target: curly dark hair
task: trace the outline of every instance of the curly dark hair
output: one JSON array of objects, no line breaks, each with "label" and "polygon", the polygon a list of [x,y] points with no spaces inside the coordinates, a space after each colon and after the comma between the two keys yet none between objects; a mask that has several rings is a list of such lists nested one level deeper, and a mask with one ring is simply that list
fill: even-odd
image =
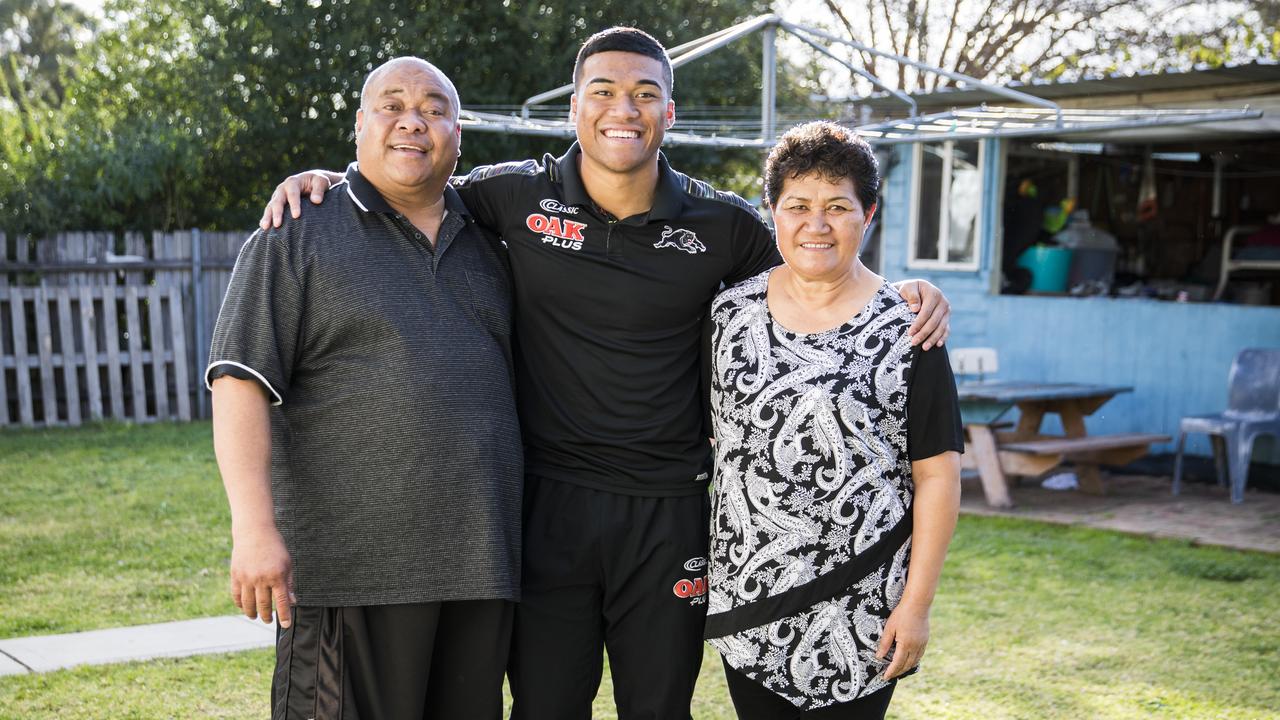
[{"label": "curly dark hair", "polygon": [[853,180],[855,193],[865,211],[877,203],[880,184],[878,162],[869,145],[852,130],[828,121],[814,121],[795,126],[784,133],[767,157],[764,169],[765,196],[771,208],[775,206],[781,194],[785,180],[816,174],[831,182],[838,182],[846,178]]},{"label": "curly dark hair", "polygon": [[617,51],[637,54],[661,61],[662,67],[663,79],[668,96],[672,94],[673,82],[673,71],[667,51],[659,41],[651,35],[634,27],[616,26],[596,33],[587,39],[581,47],[576,57],[573,74],[573,80],[575,87],[580,83],[583,63],[588,57],[602,52]]}]

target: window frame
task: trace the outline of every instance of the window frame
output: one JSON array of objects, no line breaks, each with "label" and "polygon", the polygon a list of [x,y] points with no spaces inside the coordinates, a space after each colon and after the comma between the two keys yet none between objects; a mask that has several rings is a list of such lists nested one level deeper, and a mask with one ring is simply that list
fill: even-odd
[{"label": "window frame", "polygon": [[[927,143],[921,142],[912,143],[912,177],[910,197],[910,211],[906,267],[932,270],[965,272],[973,272],[981,269],[982,249],[984,242],[987,177],[987,143],[981,138],[962,138]],[[974,249],[972,259],[968,261],[950,261],[943,258],[950,231],[950,224],[947,220],[950,208],[955,142],[971,142],[977,143],[977,167],[982,186],[980,190],[974,228]],[[942,175],[942,185],[938,211],[939,225],[939,235],[936,247],[940,258],[934,259],[916,257],[917,238],[920,224],[920,204],[923,174],[924,144],[941,145],[945,171]]]}]

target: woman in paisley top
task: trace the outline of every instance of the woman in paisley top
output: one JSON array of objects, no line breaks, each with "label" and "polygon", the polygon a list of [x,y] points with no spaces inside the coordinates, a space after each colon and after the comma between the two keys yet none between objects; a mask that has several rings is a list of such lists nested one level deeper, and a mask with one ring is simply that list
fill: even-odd
[{"label": "woman in paisley top", "polygon": [[897,678],[915,670],[927,642],[929,610],[959,509],[959,457],[964,440],[953,378],[942,346],[925,352],[912,346],[908,332],[913,316],[896,291],[859,261],[859,245],[874,213],[879,184],[877,161],[866,143],[839,125],[817,121],[789,130],[769,155],[765,169],[765,189],[785,264],[721,292],[712,306],[712,414],[717,445],[706,636],[721,653],[739,718],[882,718]]}]

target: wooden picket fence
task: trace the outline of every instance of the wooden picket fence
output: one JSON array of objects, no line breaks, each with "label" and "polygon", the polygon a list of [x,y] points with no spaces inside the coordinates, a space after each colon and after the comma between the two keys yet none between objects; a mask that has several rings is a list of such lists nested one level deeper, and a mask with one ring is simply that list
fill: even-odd
[{"label": "wooden picket fence", "polygon": [[114,419],[134,421],[183,420],[209,416],[208,398],[201,381],[212,328],[229,280],[236,254],[248,235],[241,233],[210,233],[193,230],[151,234],[65,233],[52,238],[0,238],[0,426],[75,426],[89,420]]},{"label": "wooden picket fence", "polygon": [[[100,420],[108,417],[142,422],[159,419],[192,419],[190,373],[181,287],[115,286],[0,289],[0,305],[8,304],[13,353],[5,355],[5,369],[13,368],[16,417],[9,417],[8,383],[0,383],[0,426],[16,421],[24,426],[79,425],[85,419]],[[125,317],[125,327],[119,327],[120,316]]]}]

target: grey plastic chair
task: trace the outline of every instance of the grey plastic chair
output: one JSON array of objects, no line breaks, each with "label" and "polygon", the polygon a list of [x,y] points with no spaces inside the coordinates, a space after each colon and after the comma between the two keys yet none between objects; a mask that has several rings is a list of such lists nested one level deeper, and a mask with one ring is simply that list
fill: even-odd
[{"label": "grey plastic chair", "polygon": [[1176,495],[1180,493],[1185,440],[1188,433],[1204,433],[1209,435],[1212,442],[1218,482],[1229,481],[1231,503],[1242,503],[1254,440],[1265,433],[1280,438],[1280,349],[1251,348],[1240,351],[1233,362],[1229,377],[1228,409],[1220,414],[1183,417],[1177,446],[1172,493]]}]

